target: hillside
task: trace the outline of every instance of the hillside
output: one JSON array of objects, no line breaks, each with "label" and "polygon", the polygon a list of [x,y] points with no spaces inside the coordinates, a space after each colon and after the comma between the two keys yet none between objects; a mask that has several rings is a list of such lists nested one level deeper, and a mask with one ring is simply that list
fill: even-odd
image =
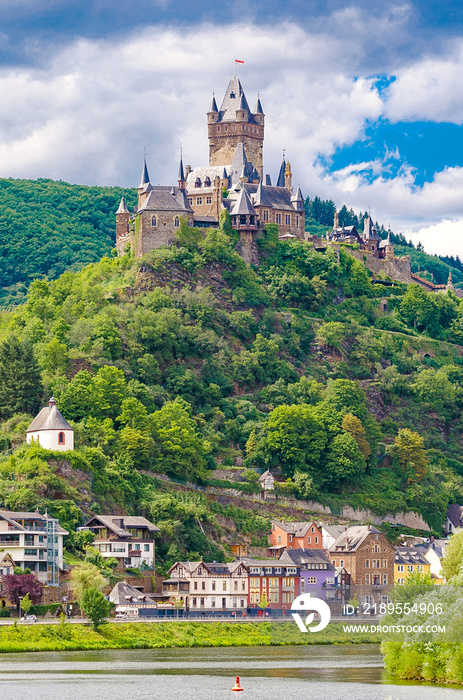
[{"label": "hillside", "polygon": [[[147,514],[161,529],[159,554],[165,565],[179,557],[228,557],[229,545],[237,531],[253,546],[265,545],[269,517],[191,489],[178,489],[175,481],[235,487],[246,494],[258,491],[254,467],[273,470],[279,479],[278,494],[319,501],[337,512],[344,503],[382,514],[411,510],[420,512],[434,530],[440,531],[447,504],[463,499],[463,454],[461,412],[463,389],[463,303],[451,293],[431,295],[416,285],[391,287],[373,285],[363,265],[342,249],[338,260],[333,250],[318,252],[304,241],[278,241],[276,226],[269,225],[261,246],[262,264],[257,271],[247,267],[233,249],[234,234],[225,215],[221,230],[210,230],[204,237],[182,225],[178,246],[154,251],[142,259],[108,257],[77,272],[68,271],[54,281],[34,280],[26,303],[0,315],[0,439],[4,453],[0,460],[0,505],[13,509],[49,508],[72,531],[92,512],[127,512]],[[63,455],[24,445],[25,430],[35,412],[53,394],[65,416],[74,423],[77,451]],[[214,478],[216,468],[243,464],[248,470],[239,484]],[[80,547],[79,534],[70,537],[70,547]]]},{"label": "hillside", "polygon": [[[123,195],[130,210],[136,203],[136,190],[117,187],[89,187],[44,179],[34,180],[0,179],[0,306],[8,307],[25,301],[27,289],[32,280],[47,277],[54,280],[67,270],[76,271],[110,253],[115,241],[115,212]],[[431,256],[409,244],[402,235],[392,235],[397,254],[410,254],[412,271],[421,273],[439,284],[446,283],[451,268],[454,283],[458,286],[463,282],[463,265],[459,259]],[[313,235],[323,235],[332,224],[336,206],[333,201],[306,198],[306,228]],[[338,210],[341,225],[355,224],[359,230],[363,227],[362,213],[355,214],[344,205]],[[383,225],[376,224],[381,236],[385,238],[387,233]]]}]

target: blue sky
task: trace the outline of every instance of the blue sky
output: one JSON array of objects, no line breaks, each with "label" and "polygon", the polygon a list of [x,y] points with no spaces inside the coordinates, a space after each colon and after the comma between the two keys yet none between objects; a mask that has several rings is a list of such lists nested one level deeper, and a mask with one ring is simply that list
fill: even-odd
[{"label": "blue sky", "polygon": [[373,217],[416,240],[421,239],[429,251],[463,256],[463,2],[448,2],[297,0],[283,4],[280,0],[188,3],[178,0],[1,0],[0,11],[0,177],[47,177],[88,184],[137,185],[146,146],[152,182],[174,183],[181,143],[186,161],[199,166],[207,161],[205,115],[213,89],[220,101],[234,67],[234,57],[246,60],[238,72],[251,104],[259,91],[266,115],[265,168],[274,178],[285,147],[296,180],[305,195],[328,197],[357,210],[371,209]]}]

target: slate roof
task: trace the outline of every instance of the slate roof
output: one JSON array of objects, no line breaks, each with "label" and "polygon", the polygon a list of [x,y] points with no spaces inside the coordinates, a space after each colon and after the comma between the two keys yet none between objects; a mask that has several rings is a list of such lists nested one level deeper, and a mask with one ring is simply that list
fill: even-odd
[{"label": "slate roof", "polygon": [[326,564],[329,570],[334,571],[334,567],[325,553],[321,550],[313,549],[298,548],[296,549],[285,550],[279,557],[278,561],[283,563],[292,564],[304,569],[310,569],[316,564]]},{"label": "slate roof", "polygon": [[248,121],[254,123],[255,119],[253,118],[242,87],[238,78],[234,77],[230,81],[221,105],[219,115],[219,121],[235,121],[236,117],[236,110],[240,109],[240,104],[244,104],[244,109],[248,110],[249,114]]},{"label": "slate roof", "polygon": [[322,523],[319,523],[319,527],[323,529],[331,536],[336,538],[336,539],[345,531],[345,527],[338,525],[334,525]]},{"label": "slate roof", "polygon": [[85,523],[84,527],[92,527],[91,523],[95,521],[114,532],[118,537],[133,537],[132,533],[126,529],[130,527],[135,528],[145,528],[151,532],[158,532],[159,528],[142,516],[125,516],[103,515],[95,515]]},{"label": "slate roof", "polygon": [[[200,195],[199,188],[195,188],[195,182],[198,177],[202,188],[204,187],[204,183],[208,177],[212,185],[207,189],[213,190],[213,185],[214,181],[217,176],[223,179],[229,177],[225,166],[221,165],[217,166],[206,166],[196,167],[188,174],[186,182],[189,196],[196,192]],[[203,188],[201,194],[205,191]]]},{"label": "slate roof", "polygon": [[395,552],[395,563],[397,564],[410,565],[408,564],[419,565],[428,565],[429,563],[422,552],[416,547],[396,547]]},{"label": "slate roof", "polygon": [[27,429],[26,433],[39,431],[42,430],[68,430],[73,431],[73,429],[63,416],[57,407],[56,403],[52,403],[51,399],[49,406],[42,408],[38,415],[34,419]]},{"label": "slate roof", "polygon": [[277,187],[285,187],[285,174],[286,162],[284,158],[283,159],[280,168],[279,174],[277,180]]},{"label": "slate roof", "polygon": [[380,237],[377,232],[376,228],[369,214],[364,220],[364,228],[362,236],[366,240],[374,240],[381,241]]},{"label": "slate roof", "polygon": [[386,239],[381,240],[378,247],[382,249],[383,248],[387,246],[392,246],[391,235],[390,230]]},{"label": "slate roof", "polygon": [[247,215],[258,216],[251,202],[251,200],[243,184],[243,186],[240,193],[230,213],[232,216],[243,215]]},{"label": "slate roof", "polygon": [[150,182],[147,165],[145,158],[144,162],[139,188],[141,188],[145,185],[149,184]]},{"label": "slate roof", "polygon": [[215,98],[215,96],[213,95],[210,107],[208,111],[211,112],[218,112],[217,104]]},{"label": "slate roof", "polygon": [[161,186],[154,186],[146,199],[138,210],[138,212],[145,211],[160,211],[160,210],[184,213],[193,211],[190,207],[183,191],[179,191],[177,187]]},{"label": "slate roof", "polygon": [[[293,214],[296,210],[291,201],[291,191],[284,187],[262,185],[262,196],[265,196],[268,201],[270,206],[277,209],[291,211]],[[258,187],[258,184],[252,183],[246,183],[245,188],[249,195],[256,195]]]},{"label": "slate roof", "polygon": [[285,532],[289,534],[292,534],[296,537],[304,537],[307,533],[310,528],[316,524],[312,521],[308,522],[307,521],[301,522],[292,522],[288,523],[277,521],[272,521],[277,525]]},{"label": "slate roof", "polygon": [[329,551],[333,553],[342,552],[349,552],[356,551],[363,542],[368,536],[370,534],[380,534],[379,530],[371,526],[367,525],[363,526],[354,526],[350,527],[340,535],[332,546]]},{"label": "slate roof", "polygon": [[130,585],[127,581],[119,581],[110,592],[109,596],[109,600],[116,605],[126,605],[136,603],[146,604],[147,603],[155,603],[153,598]]},{"label": "slate roof", "polygon": [[122,196],[119,206],[118,211],[117,209],[116,214],[129,213],[129,212],[126,205],[125,198]]},{"label": "slate roof", "polygon": [[239,142],[236,147],[232,163],[229,169],[229,185],[232,187],[239,182],[241,177],[246,177],[252,180],[254,167],[247,157],[243,142]]},{"label": "slate roof", "polygon": [[450,521],[454,528],[461,527],[462,523],[463,513],[463,506],[456,504],[452,504],[448,506],[447,513],[447,517]]},{"label": "slate roof", "polygon": [[264,114],[261,103],[260,98],[258,97],[256,105],[254,112],[254,114],[259,114],[264,115]]},{"label": "slate roof", "polygon": [[258,480],[260,483],[263,483],[269,475],[273,480],[275,480],[273,476],[269,470],[266,470],[260,477]]},{"label": "slate roof", "polygon": [[261,206],[272,207],[271,203],[262,185],[262,182],[259,182],[256,193],[253,197],[253,202],[255,206]]},{"label": "slate roof", "polygon": [[435,552],[439,559],[442,559],[444,549],[447,543],[447,540],[434,540],[414,545],[414,548],[422,551],[425,556],[431,550]]}]

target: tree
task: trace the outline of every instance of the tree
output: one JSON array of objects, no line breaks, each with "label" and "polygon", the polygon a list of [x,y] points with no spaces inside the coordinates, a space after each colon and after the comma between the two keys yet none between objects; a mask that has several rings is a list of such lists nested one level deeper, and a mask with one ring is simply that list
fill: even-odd
[{"label": "tree", "polygon": [[371,449],[366,437],[365,430],[361,422],[357,417],[350,413],[343,415],[342,424],[342,429],[351,435],[356,442],[361,453],[367,461],[371,453]]},{"label": "tree", "polygon": [[43,585],[33,574],[18,574],[14,573],[3,577],[3,588],[6,596],[14,605],[19,606],[19,599],[29,595],[29,597],[33,603],[39,603],[42,597]]},{"label": "tree", "polygon": [[4,420],[17,413],[24,413],[35,414],[39,408],[43,390],[39,368],[33,354],[32,346],[25,342],[20,342],[16,336],[12,335],[0,344],[0,418]]},{"label": "tree", "polygon": [[326,468],[328,475],[328,479],[336,483],[340,481],[345,480],[365,471],[366,465],[365,459],[360,450],[354,438],[346,431],[335,436],[330,446]]},{"label": "tree", "polygon": [[400,430],[393,444],[390,448],[391,453],[398,464],[403,475],[407,477],[409,482],[418,480],[421,481],[426,475],[428,463],[426,453],[424,449],[424,439],[417,433],[407,428]]},{"label": "tree", "polygon": [[445,555],[442,561],[442,573],[446,580],[449,581],[463,572],[463,531],[459,531],[451,536],[449,543],[446,548]]},{"label": "tree", "polygon": [[326,322],[318,330],[316,334],[316,342],[322,347],[337,350],[342,355],[342,342],[344,338],[345,328],[343,324],[339,322]]},{"label": "tree", "polygon": [[108,417],[115,418],[120,412],[123,401],[127,394],[127,387],[123,371],[112,366],[105,366],[100,368],[92,383],[92,388],[94,407],[93,416],[103,418]]},{"label": "tree", "polygon": [[20,602],[20,606],[21,610],[24,612],[24,616],[28,614],[33,604],[31,599],[29,593],[26,593],[26,595],[22,597],[21,601]]},{"label": "tree", "polygon": [[271,413],[263,429],[264,436],[258,446],[258,451],[263,457],[265,462],[271,466],[280,464],[285,476],[292,477],[296,469],[300,471],[309,473],[317,468],[321,454],[325,447],[327,438],[323,425],[314,415],[313,408],[307,404],[277,406]]},{"label": "tree", "polygon": [[87,562],[83,562],[82,564],[76,566],[72,569],[70,577],[71,587],[76,598],[80,601],[85,591],[93,589],[98,591],[102,591],[107,582],[103,575],[99,571],[98,567],[91,563]]},{"label": "tree", "polygon": [[93,628],[96,632],[99,626],[105,622],[110,610],[110,604],[109,602],[100,591],[95,588],[91,588],[84,591],[79,599],[79,603],[81,607],[85,612],[92,622]]},{"label": "tree", "polygon": [[258,604],[258,607],[264,610],[268,607],[268,600],[265,591],[263,591]]},{"label": "tree", "polygon": [[366,418],[367,414],[365,393],[360,386],[358,382],[345,379],[337,379],[333,381],[329,381],[326,393],[325,400],[327,404],[334,407],[336,411],[342,414],[349,413],[354,414],[361,422]]}]

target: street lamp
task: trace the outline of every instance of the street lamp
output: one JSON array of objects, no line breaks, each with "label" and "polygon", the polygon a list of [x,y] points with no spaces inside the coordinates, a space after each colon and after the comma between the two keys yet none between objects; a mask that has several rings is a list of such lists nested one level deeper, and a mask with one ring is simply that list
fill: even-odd
[{"label": "street lamp", "polygon": [[67,603],[68,599],[67,596],[63,596],[62,599],[62,601],[65,605],[65,618],[67,618]]},{"label": "street lamp", "polygon": [[24,596],[19,596],[18,601],[19,599],[19,621],[21,621],[21,602]]}]

